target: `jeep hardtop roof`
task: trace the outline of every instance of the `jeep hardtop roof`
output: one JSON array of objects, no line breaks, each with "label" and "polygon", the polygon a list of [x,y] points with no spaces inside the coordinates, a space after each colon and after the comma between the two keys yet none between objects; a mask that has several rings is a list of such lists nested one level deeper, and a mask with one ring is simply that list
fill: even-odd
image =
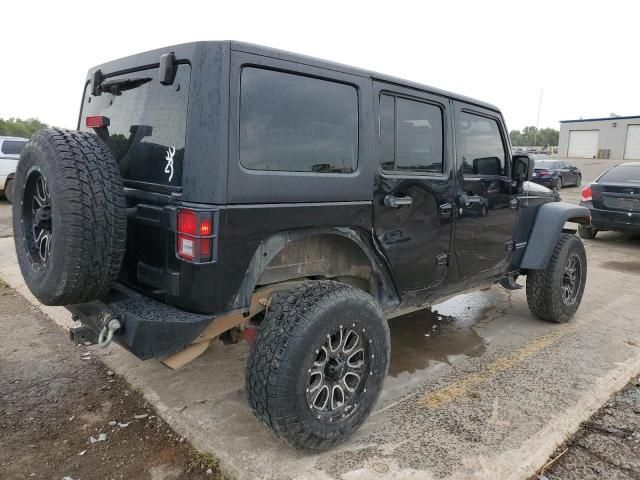
[{"label": "jeep hardtop roof", "polygon": [[226,52],[237,51],[295,62],[319,68],[327,69],[347,74],[370,78],[390,83],[397,84],[477,105],[478,106],[500,112],[496,106],[482,101],[420,83],[404,79],[305,55],[268,47],[232,40],[223,41],[203,41],[180,44],[161,48],[117,59],[91,68],[87,77],[88,81],[94,72],[99,69],[104,73],[109,74],[142,66],[157,63],[161,54],[171,51],[175,52],[177,58],[186,58],[192,61],[197,58],[210,62],[212,56],[218,58]]}]

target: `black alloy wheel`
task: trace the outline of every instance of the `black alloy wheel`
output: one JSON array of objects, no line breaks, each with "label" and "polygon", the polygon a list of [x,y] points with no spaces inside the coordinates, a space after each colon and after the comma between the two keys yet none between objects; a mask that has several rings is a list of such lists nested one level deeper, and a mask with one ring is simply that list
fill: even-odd
[{"label": "black alloy wheel", "polygon": [[572,306],[576,301],[578,294],[581,290],[582,275],[581,274],[582,266],[580,257],[576,254],[573,254],[568,257],[563,272],[562,287],[562,297],[565,305]]},{"label": "black alloy wheel", "polygon": [[366,334],[366,328],[359,324],[353,323],[347,327],[340,325],[338,329],[328,334],[326,338],[312,356],[312,360],[308,367],[306,396],[308,406],[320,421],[330,423],[347,417],[355,412],[363,395],[366,391],[363,380],[369,375],[369,344],[373,343]]},{"label": "black alloy wheel", "polygon": [[34,169],[28,174],[22,202],[22,213],[25,226],[24,232],[26,239],[26,245],[32,262],[44,266],[47,264],[49,257],[53,240],[52,208],[51,201],[51,196],[48,188],[46,179],[38,169]]}]

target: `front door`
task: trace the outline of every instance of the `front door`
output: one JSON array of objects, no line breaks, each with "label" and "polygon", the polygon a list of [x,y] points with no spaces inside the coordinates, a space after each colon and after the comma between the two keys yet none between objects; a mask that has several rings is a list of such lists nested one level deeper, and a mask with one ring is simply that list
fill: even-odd
[{"label": "front door", "polygon": [[504,124],[499,113],[454,101],[455,116],[456,173],[457,177],[454,248],[460,276],[468,277],[485,272],[489,274],[505,270],[513,247],[513,237],[516,219],[517,198],[515,190],[510,179],[510,154]]},{"label": "front door", "polygon": [[374,222],[376,239],[391,265],[396,282],[403,291],[412,291],[440,284],[447,271],[452,225],[453,200],[452,153],[450,106],[448,99],[382,83],[374,82],[375,102],[378,132],[380,168],[375,178],[374,207]]}]

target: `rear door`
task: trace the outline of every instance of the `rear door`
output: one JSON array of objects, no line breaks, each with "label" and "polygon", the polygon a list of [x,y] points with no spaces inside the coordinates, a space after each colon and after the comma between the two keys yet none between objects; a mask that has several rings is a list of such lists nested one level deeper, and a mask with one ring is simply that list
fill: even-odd
[{"label": "rear door", "polygon": [[[123,74],[105,71],[102,82],[95,86],[87,82],[80,117],[80,130],[94,131],[105,140],[118,163],[126,190],[128,207],[136,207],[135,214],[129,217],[127,228],[127,247],[120,278],[123,283],[158,295],[165,302],[165,294],[178,296],[179,285],[177,281],[180,263],[175,254],[175,233],[171,230],[168,210],[163,207],[182,191],[182,178],[185,155],[186,129],[191,73],[191,66],[187,63],[179,63],[175,69],[175,77],[171,86],[160,83],[157,67],[143,66]],[[103,117],[104,127],[92,129],[87,126],[87,117]],[[152,198],[147,192],[155,192]]]},{"label": "rear door", "polygon": [[460,276],[468,277],[485,272],[505,270],[513,243],[517,204],[516,191],[511,185],[510,172],[510,156],[505,128],[501,116],[495,112],[455,101],[455,137],[458,187],[456,193],[456,217],[453,250],[456,256]]},{"label": "rear door", "polygon": [[447,272],[452,224],[453,182],[452,171],[451,111],[449,99],[380,82],[374,82],[374,88],[380,167],[375,177],[374,204],[374,221],[376,238],[391,264],[397,284],[404,291],[418,290],[440,284]]}]

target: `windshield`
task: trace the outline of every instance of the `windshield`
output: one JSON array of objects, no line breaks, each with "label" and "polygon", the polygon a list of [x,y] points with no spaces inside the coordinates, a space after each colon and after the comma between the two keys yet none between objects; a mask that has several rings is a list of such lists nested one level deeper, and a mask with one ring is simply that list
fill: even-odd
[{"label": "windshield", "polygon": [[118,163],[125,182],[137,186],[145,184],[176,188],[181,186],[185,141],[187,107],[190,77],[190,65],[180,63],[177,67],[175,79],[172,85],[162,85],[158,79],[158,70],[154,68],[108,78],[99,85],[97,95],[91,95],[91,84],[87,85],[81,117],[80,130],[91,131],[85,124],[85,117],[90,116],[103,116],[108,118],[108,144]]},{"label": "windshield", "polygon": [[540,169],[550,169],[557,168],[557,163],[556,161],[546,160],[537,160],[535,163],[535,168]]}]

